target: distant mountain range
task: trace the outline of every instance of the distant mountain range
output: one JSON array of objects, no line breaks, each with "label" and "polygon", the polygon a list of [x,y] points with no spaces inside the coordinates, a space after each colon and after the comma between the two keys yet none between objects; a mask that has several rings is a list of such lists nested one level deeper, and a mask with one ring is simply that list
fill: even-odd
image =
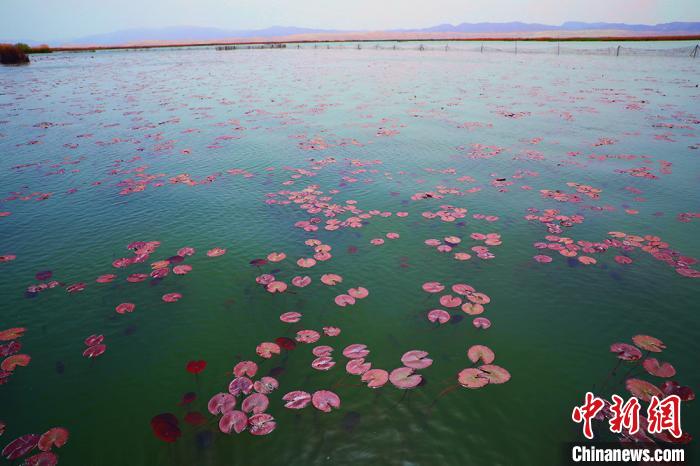
[{"label": "distant mountain range", "polygon": [[361,31],[320,29],[278,26],[273,26],[265,29],[233,30],[209,27],[185,26],[177,26],[161,28],[151,28],[131,29],[70,39],[49,41],[32,40],[22,41],[33,45],[46,41],[53,46],[66,45],[84,46],[89,45],[99,46],[146,43],[176,43],[199,42],[253,38],[262,38],[271,39],[289,36],[303,37],[311,37],[315,35],[362,34],[375,37],[385,33],[389,37],[394,37],[415,34],[423,38],[435,33],[443,37],[447,34],[483,34],[487,35],[502,34],[518,34],[527,35],[547,33],[571,35],[577,31],[585,31],[589,37],[596,32],[608,34],[612,31],[621,31],[628,34],[649,35],[679,35],[700,34],[700,22],[675,22],[652,25],[617,23],[606,23],[566,22],[559,26],[542,24],[517,22],[491,23],[481,23],[442,24],[431,27],[418,29],[398,29],[383,31]]}]

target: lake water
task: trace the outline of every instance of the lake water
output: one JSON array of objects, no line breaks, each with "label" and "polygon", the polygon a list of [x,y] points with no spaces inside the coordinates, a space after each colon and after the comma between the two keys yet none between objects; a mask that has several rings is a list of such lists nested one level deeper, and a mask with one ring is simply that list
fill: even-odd
[{"label": "lake water", "polygon": [[[60,426],[71,432],[67,445],[54,450],[67,465],[237,465],[388,464],[392,465],[561,464],[565,443],[582,439],[581,426],[571,421],[571,412],[588,391],[626,396],[625,375],[661,385],[664,380],[626,362],[611,382],[604,382],[618,360],[609,345],[643,334],[661,338],[668,348],[654,357],[674,365],[681,386],[700,387],[697,259],[700,255],[700,58],[608,57],[422,52],[414,50],[169,50],[54,54],[38,57],[28,67],[0,67],[0,257],[1,328],[24,327],[20,353],[32,357],[27,367],[16,367],[0,390],[3,446],[18,437]],[[267,396],[277,429],[265,436],[221,433],[206,404],[215,393],[227,391],[235,363],[255,360],[259,376],[274,374],[280,387]],[[372,368],[394,370],[407,350],[426,350],[434,364],[418,371],[424,382],[408,392],[388,384],[373,390],[345,371],[345,346],[366,343]],[[473,366],[466,349],[487,344],[511,379],[472,390],[457,385],[457,373]],[[331,390],[340,397],[341,406],[327,414],[310,405],[300,410],[285,409],[282,395],[295,390]],[[321,332],[321,339],[263,360],[255,347],[305,329]],[[465,303],[469,297],[450,291],[453,284],[468,284],[491,299],[479,316],[440,303],[447,293]],[[182,435],[172,444],[155,437],[150,420],[164,412],[176,415]],[[136,257],[126,246],[139,241],[160,241],[156,251],[125,268],[112,267],[113,260]],[[331,345],[336,365],[326,372],[311,368],[313,347]],[[683,402],[683,429],[693,435],[700,430],[698,406]],[[92,360],[82,356],[87,336],[103,334],[106,351]],[[309,269],[296,263],[315,254],[309,238],[333,248]],[[255,279],[267,273],[289,286],[284,293],[271,293]],[[370,294],[343,308],[334,299],[359,286]],[[153,264],[171,270],[165,278],[128,282],[129,274],[151,274]],[[433,308],[447,311],[452,319],[441,325],[426,318]],[[206,368],[195,376],[185,370],[190,360],[207,360]],[[197,249],[195,255],[158,264],[187,246]],[[272,252],[285,252],[284,261],[250,265]],[[282,323],[278,316],[291,310],[304,314],[298,323]],[[421,288],[425,282],[441,282],[446,290],[431,295]],[[343,282],[331,287],[320,281],[322,274],[340,274]],[[204,422],[194,426],[184,420],[188,412],[202,413]],[[474,328],[475,317],[489,318],[490,329]],[[135,303],[132,313],[114,312],[119,303]],[[310,276],[308,287],[292,285],[295,276]],[[188,274],[173,274],[173,265],[191,265]],[[178,405],[186,392],[197,393],[192,403]],[[342,329],[337,337],[322,333],[327,325]],[[181,293],[179,302],[163,302],[166,293]],[[117,275],[109,284],[95,281],[105,273]],[[224,255],[207,257],[212,248],[226,248]],[[596,434],[613,439],[601,423]],[[438,239],[444,253],[424,241]],[[548,264],[532,259],[540,255],[552,257]]]}]

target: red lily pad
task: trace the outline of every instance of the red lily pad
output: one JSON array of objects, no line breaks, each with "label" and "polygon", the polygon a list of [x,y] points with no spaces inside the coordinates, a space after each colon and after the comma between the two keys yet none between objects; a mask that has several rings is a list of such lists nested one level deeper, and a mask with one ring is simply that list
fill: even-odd
[{"label": "red lily pad", "polygon": [[11,328],[1,331],[0,332],[0,341],[9,341],[14,340],[23,336],[23,335],[27,328],[17,327],[19,328]]},{"label": "red lily pad", "polygon": [[156,437],[165,442],[172,443],[176,441],[181,436],[181,432],[177,418],[172,413],[164,413],[153,417],[151,420],[151,427]]},{"label": "red lily pad", "polygon": [[121,314],[130,313],[134,311],[136,306],[132,303],[122,303],[115,307],[116,313]]},{"label": "red lily pad", "polygon": [[197,374],[201,372],[206,368],[207,362],[203,360],[198,360],[196,361],[192,360],[194,361],[189,361],[186,366],[187,373],[188,372],[189,372],[193,374]]},{"label": "red lily pad", "polygon": [[681,386],[675,381],[665,381],[660,387],[660,388],[666,396],[673,395],[677,395],[683,401],[691,401],[695,399],[695,395],[693,391],[690,387],[685,386]]},{"label": "red lily pad", "polygon": [[88,347],[83,353],[83,356],[86,357],[91,358],[95,358],[103,354],[106,350],[107,346],[103,344],[99,344]]},{"label": "red lily pad", "polygon": [[43,451],[50,451],[53,446],[59,448],[67,443],[69,436],[69,432],[67,429],[60,427],[55,427],[50,429],[41,436],[38,442],[38,448]]},{"label": "red lily pad", "polygon": [[663,392],[656,386],[644,380],[633,378],[631,378],[626,381],[626,389],[635,396],[641,400],[649,402],[652,396],[656,396],[663,399]]},{"label": "red lily pad", "polygon": [[203,425],[206,421],[206,418],[198,411],[192,411],[187,413],[184,417],[184,421],[189,424],[195,426]]},{"label": "red lily pad", "polygon": [[30,363],[31,359],[30,355],[22,354],[16,354],[6,358],[0,364],[0,368],[4,371],[12,372],[18,366],[25,367]]},{"label": "red lily pad", "polygon": [[653,358],[648,358],[643,361],[643,366],[646,371],[650,374],[659,377],[668,378],[672,377],[676,374],[676,370],[670,363],[666,362],[660,363],[657,359]]},{"label": "red lily pad", "polygon": [[41,452],[25,459],[22,466],[54,466],[58,464],[58,457],[55,453],[51,452]]},{"label": "red lily pad", "polygon": [[652,352],[661,352],[666,347],[662,341],[654,337],[646,335],[635,335],[632,339],[635,345],[642,349]]},{"label": "red lily pad", "polygon": [[626,343],[613,343],[610,347],[610,351],[616,353],[618,358],[619,359],[627,361],[635,361],[639,360],[642,356],[641,351],[637,347],[630,345]]},{"label": "red lily pad", "polygon": [[9,460],[13,460],[22,457],[34,449],[39,442],[40,436],[35,434],[26,434],[10,442],[2,451],[2,456]]}]

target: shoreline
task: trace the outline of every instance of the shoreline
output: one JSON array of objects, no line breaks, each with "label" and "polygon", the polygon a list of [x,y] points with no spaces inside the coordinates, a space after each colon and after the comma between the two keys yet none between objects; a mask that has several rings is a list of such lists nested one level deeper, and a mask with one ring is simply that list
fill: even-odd
[{"label": "shoreline", "polygon": [[313,44],[342,43],[349,42],[354,43],[401,42],[648,42],[671,41],[685,41],[700,40],[700,35],[680,35],[676,36],[624,36],[578,37],[495,37],[439,38],[366,39],[299,40],[216,41],[203,43],[197,42],[189,42],[165,44],[147,44],[71,47],[52,47],[51,50],[55,52],[89,52],[105,50],[155,49],[159,48],[204,47],[235,45],[295,44]]}]

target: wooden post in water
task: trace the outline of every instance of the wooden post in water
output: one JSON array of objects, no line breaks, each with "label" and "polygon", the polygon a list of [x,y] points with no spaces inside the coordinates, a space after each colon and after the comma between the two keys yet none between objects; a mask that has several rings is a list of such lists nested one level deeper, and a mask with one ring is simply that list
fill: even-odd
[{"label": "wooden post in water", "polygon": [[621,47],[621,45],[618,45],[617,48],[616,52],[616,56],[619,56]]},{"label": "wooden post in water", "polygon": [[692,56],[694,58],[698,57],[697,56],[697,53],[700,48],[700,45],[696,45],[693,51]]},{"label": "wooden post in water", "polygon": [[481,48],[481,53],[483,53],[484,49],[484,45],[482,41]]}]

